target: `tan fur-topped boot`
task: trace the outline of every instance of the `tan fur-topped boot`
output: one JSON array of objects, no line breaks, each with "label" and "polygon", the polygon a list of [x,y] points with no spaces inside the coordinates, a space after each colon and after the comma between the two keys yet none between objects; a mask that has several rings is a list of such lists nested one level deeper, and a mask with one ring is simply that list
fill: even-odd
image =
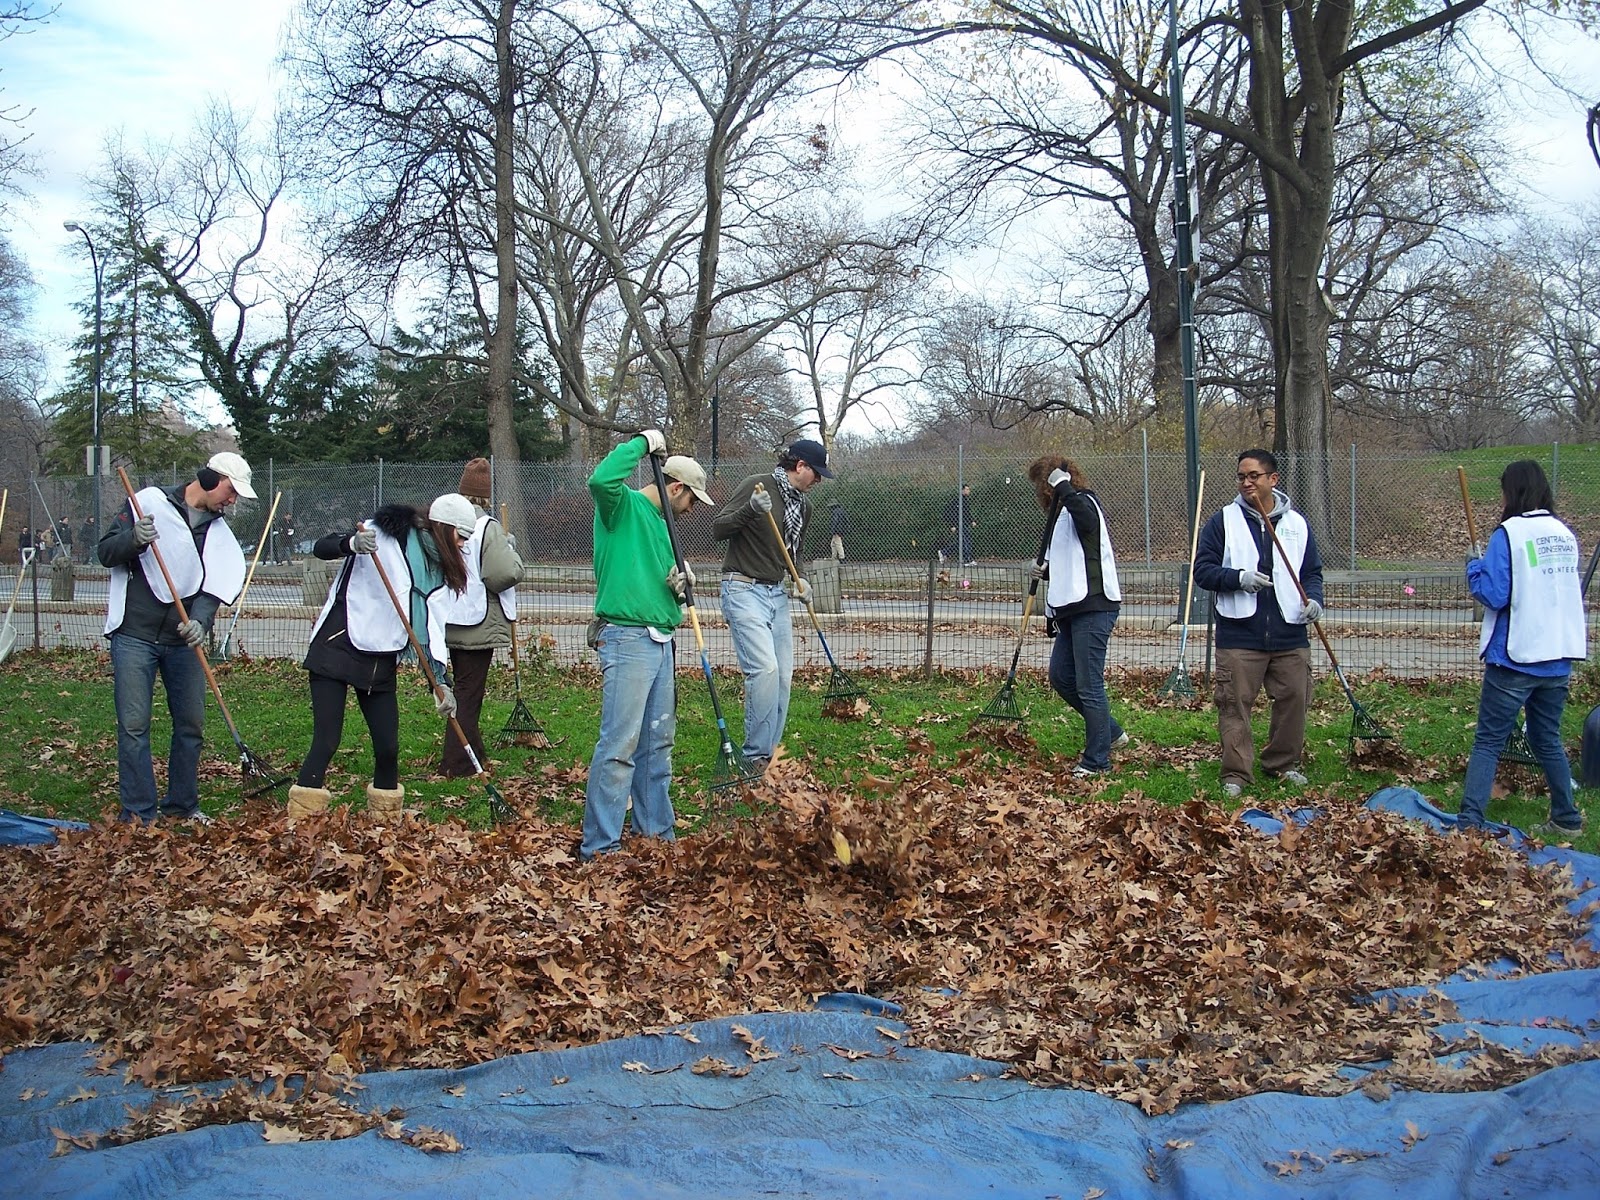
[{"label": "tan fur-topped boot", "polygon": [[331,800],[331,794],[326,788],[316,788],[293,785],[289,788],[287,807],[288,817],[292,821],[298,818],[327,811]]},{"label": "tan fur-topped boot", "polygon": [[385,818],[398,816],[401,812],[405,793],[404,785],[399,785],[394,789],[382,789],[370,784],[366,787],[367,801],[367,811],[374,817]]}]

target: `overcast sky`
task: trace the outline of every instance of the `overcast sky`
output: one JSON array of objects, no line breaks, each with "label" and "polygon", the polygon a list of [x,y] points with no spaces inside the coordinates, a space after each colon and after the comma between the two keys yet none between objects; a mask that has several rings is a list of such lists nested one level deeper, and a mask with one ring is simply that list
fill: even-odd
[{"label": "overcast sky", "polygon": [[[211,98],[227,96],[241,107],[269,105],[274,85],[273,63],[292,0],[61,0],[59,11],[46,24],[0,44],[0,103],[33,110],[27,124],[42,175],[30,185],[32,202],[19,205],[8,233],[37,278],[36,324],[58,372],[78,325],[69,305],[92,294],[92,278],[82,237],[62,231],[62,222],[87,217],[83,179],[97,168],[107,135],[120,129],[130,143],[183,137]],[[1532,193],[1559,212],[1600,195],[1600,173],[1585,143],[1582,111],[1574,101],[1548,90],[1524,93],[1525,119],[1516,126],[1534,161],[1523,177]],[[1558,67],[1586,89],[1589,103],[1600,101],[1600,56],[1593,41],[1569,38],[1549,51]]]},{"label": "overcast sky", "polygon": [[92,298],[93,278],[83,237],[63,231],[62,222],[88,218],[83,178],[96,170],[107,135],[121,129],[132,144],[184,137],[211,97],[229,96],[242,106],[269,104],[280,31],[293,0],[62,0],[58,12],[46,23],[0,44],[0,102],[33,112],[26,123],[41,176],[24,183],[32,199],[17,206],[8,234],[31,266],[38,284],[35,324],[58,369],[78,325],[70,306],[79,298]]}]

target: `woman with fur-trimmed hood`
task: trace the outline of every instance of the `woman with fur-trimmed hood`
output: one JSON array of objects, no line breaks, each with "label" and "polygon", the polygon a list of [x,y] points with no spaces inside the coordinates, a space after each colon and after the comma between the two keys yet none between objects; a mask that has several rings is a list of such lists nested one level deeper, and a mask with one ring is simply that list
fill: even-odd
[{"label": "woman with fur-trimmed hood", "polygon": [[472,528],[471,506],[451,493],[434,501],[427,515],[406,504],[388,504],[352,531],[329,533],[317,541],[312,552],[322,560],[344,561],[316,623],[303,665],[309,673],[314,736],[288,800],[291,818],[325,810],[332,796],[324,786],[327,767],[340,744],[348,692],[353,689],[373,742],[374,772],[367,790],[368,810],[374,813],[398,813],[405,793],[398,779],[399,735],[396,665],[409,643],[408,634],[374,563],[380,561],[390,583],[409,609],[407,618],[413,630],[426,630],[427,649],[444,692],[435,702],[441,712],[453,711],[454,700],[441,662],[447,658],[443,629],[429,620],[426,598],[441,586],[460,592],[467,582],[461,550],[462,526]]}]

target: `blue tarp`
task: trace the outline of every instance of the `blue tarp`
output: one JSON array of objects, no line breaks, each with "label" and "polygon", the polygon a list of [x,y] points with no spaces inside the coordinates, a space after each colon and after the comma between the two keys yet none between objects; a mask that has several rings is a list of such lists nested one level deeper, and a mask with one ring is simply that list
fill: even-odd
[{"label": "blue tarp", "polygon": [[[7,1055],[0,1083],[0,1193],[44,1197],[505,1197],[590,1195],[632,1197],[1086,1197],[1406,1197],[1594,1197],[1600,1194],[1600,1061],[1558,1067],[1496,1092],[1316,1098],[1271,1093],[1147,1118],[1136,1107],[1089,1092],[1039,1088],[1004,1078],[1001,1064],[899,1046],[891,1008],[836,996],[817,1012],[754,1015],[693,1025],[696,1043],[674,1034],[634,1037],[576,1050],[518,1055],[457,1071],[407,1071],[362,1075],[352,1102],[362,1110],[403,1108],[407,1129],[425,1125],[454,1134],[466,1147],[459,1153],[428,1153],[370,1132],[343,1141],[269,1145],[256,1124],[208,1128],[113,1148],[54,1156],[53,1126],[71,1134],[109,1131],[154,1093],[92,1071],[91,1045],[54,1046]],[[1600,1035],[1600,971],[1565,971],[1523,979],[1461,978],[1438,987],[1457,1007],[1446,1034],[1469,1028],[1521,1049]],[[1569,863],[1591,899],[1600,893],[1600,858],[1546,848],[1533,857]],[[750,1071],[741,1077],[693,1073],[693,1064],[709,1057]],[[751,1063],[737,1025],[778,1056]],[[1373,806],[1415,809],[1408,815],[1433,819],[1403,796]]]}]

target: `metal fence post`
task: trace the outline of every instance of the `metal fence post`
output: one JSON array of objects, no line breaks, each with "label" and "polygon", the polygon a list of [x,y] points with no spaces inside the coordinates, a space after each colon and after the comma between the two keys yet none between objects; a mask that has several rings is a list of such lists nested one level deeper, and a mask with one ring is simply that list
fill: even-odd
[{"label": "metal fence post", "polygon": [[1148,433],[1145,428],[1141,428],[1143,483],[1143,497],[1145,540],[1145,560],[1147,567],[1152,561],[1152,540],[1150,482],[1148,440]]},{"label": "metal fence post", "polygon": [[927,582],[927,608],[925,632],[924,679],[931,680],[933,676],[934,605],[936,581],[936,559],[931,554],[928,559]]},{"label": "metal fence post", "polygon": [[384,500],[384,459],[380,456],[377,461],[376,508],[383,508]]},{"label": "metal fence post", "polygon": [[1349,565],[1351,571],[1357,568],[1357,493],[1356,482],[1357,460],[1357,448],[1355,443],[1350,444],[1350,479],[1349,484],[1350,512]]},{"label": "metal fence post", "polygon": [[1553,498],[1559,500],[1559,476],[1560,472],[1559,459],[1559,441],[1552,443],[1552,459],[1551,488]]}]

